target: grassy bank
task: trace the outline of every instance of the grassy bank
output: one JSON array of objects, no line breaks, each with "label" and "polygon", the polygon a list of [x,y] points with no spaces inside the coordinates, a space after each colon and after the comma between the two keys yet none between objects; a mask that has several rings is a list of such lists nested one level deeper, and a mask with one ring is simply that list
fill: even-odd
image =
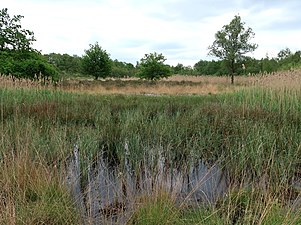
[{"label": "grassy bank", "polygon": [[228,196],[218,202],[214,207],[191,209],[172,201],[164,201],[165,195],[156,195],[157,201],[149,201],[147,197],[137,200],[137,209],[133,211],[130,223],[137,224],[167,224],[171,223],[184,224],[210,223],[215,224],[231,223],[246,224],[253,223],[276,224],[272,221],[296,225],[301,219],[299,215],[300,207],[294,200],[300,196],[300,192],[293,181],[300,179],[301,169],[301,93],[299,89],[278,89],[257,87],[236,92],[214,95],[194,96],[93,95],[50,90],[20,89],[0,89],[0,114],[1,126],[0,155],[1,159],[0,170],[0,191],[1,195],[0,220],[1,224],[72,224],[81,223],[78,213],[64,186],[64,164],[74,144],[78,144],[83,161],[81,166],[83,171],[87,170],[87,161],[93,159],[102,148],[115,163],[122,163],[124,159],[124,142],[128,142],[132,163],[139,169],[138,161],[143,159],[144,151],[151,149],[163,149],[165,158],[176,165],[191,163],[191,158],[207,160],[208,164],[218,162],[228,175],[230,190]]}]

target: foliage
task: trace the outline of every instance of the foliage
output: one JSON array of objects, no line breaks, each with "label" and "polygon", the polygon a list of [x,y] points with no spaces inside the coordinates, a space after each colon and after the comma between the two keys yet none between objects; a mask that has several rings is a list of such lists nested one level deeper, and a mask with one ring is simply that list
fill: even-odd
[{"label": "foliage", "polygon": [[11,75],[14,79],[16,78],[20,79],[21,78],[25,78],[33,80],[45,79],[55,81],[59,81],[59,75],[56,69],[46,61],[40,53],[33,51],[28,52],[20,51],[13,51],[8,50],[6,51],[0,51],[0,73],[7,75]]},{"label": "foliage", "polygon": [[45,54],[44,56],[48,62],[49,63],[56,67],[61,73],[68,74],[72,74],[74,77],[74,74],[80,74],[81,72],[81,57],[80,57],[76,55],[71,56],[67,54],[49,53],[51,54]]},{"label": "foliage", "polygon": [[183,64],[179,63],[175,66],[172,66],[171,69],[173,74],[186,75],[194,75],[194,69],[190,66],[184,66]]},{"label": "foliage", "polygon": [[164,56],[160,53],[160,54],[155,53],[145,54],[144,58],[141,59],[138,67],[140,71],[138,75],[141,79],[142,78],[150,80],[159,80],[159,79],[168,77],[171,75],[171,71],[168,65],[163,64],[166,60]]},{"label": "foliage", "polygon": [[117,60],[114,60],[112,65],[112,69],[111,76],[114,77],[118,78],[133,77],[136,73],[136,69],[133,64],[124,62],[121,62]]},{"label": "foliage", "polygon": [[270,59],[267,55],[267,57],[261,60],[261,67],[260,71],[264,72],[265,73],[269,73],[277,71],[280,65],[279,64],[276,59],[272,58]]},{"label": "foliage", "polygon": [[225,67],[225,61],[217,61],[211,60],[213,61],[207,61],[201,60],[194,65],[194,70],[195,70],[197,74],[206,75],[218,75],[218,76],[227,74],[227,71]]},{"label": "foliage", "polygon": [[286,48],[282,50],[278,53],[278,59],[277,57],[279,68],[282,70],[290,70],[294,68],[299,67],[301,66],[301,51],[297,51],[294,53],[293,54],[289,48]]},{"label": "foliage", "polygon": [[5,8],[0,10],[0,51],[7,50],[5,49],[22,50],[30,50],[32,42],[35,41],[34,34],[33,32],[22,28],[20,23],[23,16],[19,15],[16,15],[11,18],[9,14],[8,15],[8,10],[9,9]]},{"label": "foliage", "polygon": [[176,74],[183,74],[183,73],[185,69],[184,65],[180,63],[179,63],[174,67],[173,68],[173,73]]},{"label": "foliage", "polygon": [[[251,57],[246,56],[237,61],[236,72],[237,75],[252,75],[260,73],[270,73],[278,71],[289,70],[296,68],[301,68],[301,51],[292,52],[290,49],[287,48],[282,50],[278,53],[278,57],[274,58],[270,58],[267,54],[265,58],[260,59],[256,59]],[[201,60],[194,65],[194,75],[224,75],[228,73],[225,60],[216,61],[212,60],[212,61]]]},{"label": "foliage", "polygon": [[37,79],[41,78],[46,79],[52,79],[52,81],[58,81],[59,77],[58,73],[54,67],[47,63],[47,61],[42,57],[40,53],[31,48],[31,45],[34,40],[33,32],[21,28],[20,22],[23,16],[18,15],[11,18],[9,14],[7,8],[0,10],[0,21],[1,19],[0,28],[0,73],[6,75],[11,75],[13,79],[18,78],[22,78]]},{"label": "foliage", "polygon": [[104,50],[102,49],[100,45],[96,42],[94,45],[90,44],[90,49],[86,50],[85,49],[85,54],[82,59],[82,64],[83,72],[88,75],[94,76],[95,79],[108,77],[111,73],[112,67],[112,63],[108,53]]},{"label": "foliage", "polygon": [[[51,54],[45,54],[44,56],[50,64],[54,65],[60,72],[67,76],[71,76],[73,77],[78,76],[82,76],[82,57],[80,57],[76,55],[71,56],[67,54],[49,53]],[[114,60],[111,65],[112,67],[110,76],[118,78],[128,77],[132,77],[136,74],[136,69],[133,64],[119,61],[118,60]]]},{"label": "foliage", "polygon": [[280,50],[280,52],[278,54],[278,58],[279,60],[283,60],[291,56],[292,54],[291,50],[288,48],[287,48]]},{"label": "foliage", "polygon": [[242,59],[243,55],[249,52],[253,51],[258,47],[257,44],[249,43],[250,39],[254,37],[255,33],[253,32],[251,28],[244,28],[245,23],[241,21],[241,16],[235,16],[233,20],[228,25],[224,25],[222,29],[215,34],[215,40],[209,48],[209,54],[213,56],[217,57],[226,61],[229,71],[231,75],[231,83],[234,84],[234,75],[237,69],[237,64],[236,66],[237,61]]}]

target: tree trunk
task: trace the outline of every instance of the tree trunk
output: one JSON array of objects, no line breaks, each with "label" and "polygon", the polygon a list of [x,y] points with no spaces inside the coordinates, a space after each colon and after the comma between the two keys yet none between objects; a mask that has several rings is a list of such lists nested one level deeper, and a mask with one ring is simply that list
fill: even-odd
[{"label": "tree trunk", "polygon": [[234,84],[234,80],[235,68],[235,61],[233,60],[231,60],[231,84],[233,85]]}]

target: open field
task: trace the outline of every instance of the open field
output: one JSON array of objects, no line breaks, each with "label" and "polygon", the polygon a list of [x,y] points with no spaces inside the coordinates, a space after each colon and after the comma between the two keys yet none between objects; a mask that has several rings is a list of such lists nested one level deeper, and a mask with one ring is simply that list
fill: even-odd
[{"label": "open field", "polygon": [[228,78],[218,77],[172,77],[168,80],[149,82],[136,80],[100,81],[72,80],[55,87],[47,87],[25,81],[13,83],[5,78],[1,78],[0,101],[0,224],[81,224],[93,221],[88,212],[84,219],[76,202],[69,193],[66,183],[66,165],[71,155],[74,144],[78,145],[81,158],[81,188],[86,185],[91,162],[96,163],[99,153],[103,152],[110,165],[119,168],[126,164],[125,142],[127,144],[131,163],[135,171],[139,171],[146,161],[145,156],[151,152],[155,158],[159,153],[163,154],[168,166],[176,168],[186,165],[190,165],[201,159],[209,166],[217,164],[225,175],[227,186],[226,195],[220,196],[213,204],[205,205],[200,202],[192,207],[164,190],[158,189],[130,200],[134,206],[127,210],[126,224],[301,224],[301,71],[295,71],[255,77],[238,77],[236,86],[228,85]]}]

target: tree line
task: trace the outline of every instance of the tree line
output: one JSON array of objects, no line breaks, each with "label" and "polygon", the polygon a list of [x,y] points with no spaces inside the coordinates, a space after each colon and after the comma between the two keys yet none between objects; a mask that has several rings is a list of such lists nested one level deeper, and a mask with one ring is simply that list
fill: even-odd
[{"label": "tree line", "polygon": [[227,75],[231,75],[231,82],[234,83],[234,75],[250,75],[260,73],[267,73],[301,67],[301,51],[292,52],[289,48],[285,48],[278,53],[277,57],[271,58],[267,56],[261,59],[256,59],[245,55],[255,50],[259,45],[250,42],[255,34],[252,29],[246,27],[240,16],[235,16],[229,24],[223,26],[221,30],[216,33],[214,42],[208,49],[210,55],[218,58],[218,60],[199,60],[193,67],[184,65],[179,62],[175,67],[165,64],[166,59],[162,54],[157,52],[146,54],[134,65],[129,63],[111,59],[109,53],[101,47],[98,43],[90,44],[89,48],[85,50],[83,56],[53,53],[43,55],[38,51],[31,47],[35,39],[33,32],[22,28],[21,23],[22,15],[9,16],[7,8],[0,10],[0,74],[10,76],[14,79],[25,78],[35,80],[39,79],[57,81],[63,77],[90,76],[96,79],[100,78],[113,77],[121,78],[126,77],[139,77],[143,79],[157,80],[174,74],[187,75],[215,75],[220,76]]},{"label": "tree line", "polygon": [[[236,65],[236,71],[235,69],[237,75],[252,75],[262,73],[270,73],[278,71],[289,70],[297,68],[301,68],[301,51],[291,52],[290,48],[286,48],[281,50],[276,57],[269,57],[267,54],[265,58],[260,59],[256,59],[251,57],[244,57],[244,59],[238,61]],[[216,60],[209,61],[201,60],[195,64],[193,68],[193,73],[196,75],[200,74],[201,75],[214,75],[221,76],[229,74],[226,64],[225,60],[214,61]]]},{"label": "tree line", "polygon": [[[289,48],[285,48],[278,53],[276,57],[270,57],[267,55],[261,59],[257,59],[246,56],[244,59],[237,62],[236,75],[252,75],[262,73],[269,73],[286,70],[289,70],[297,68],[301,68],[301,51],[292,52]],[[170,70],[171,74],[200,76],[204,75],[225,76],[229,74],[228,69],[224,60],[200,60],[192,66],[185,66],[180,63],[174,66],[166,65]],[[82,69],[82,57],[74,55],[51,53],[43,56],[60,71],[60,73],[66,76],[83,76],[85,75]],[[135,77],[139,71],[139,62],[135,65],[125,62],[121,62],[116,59],[111,61],[112,68],[110,73],[110,77],[122,78],[125,77]]]}]

